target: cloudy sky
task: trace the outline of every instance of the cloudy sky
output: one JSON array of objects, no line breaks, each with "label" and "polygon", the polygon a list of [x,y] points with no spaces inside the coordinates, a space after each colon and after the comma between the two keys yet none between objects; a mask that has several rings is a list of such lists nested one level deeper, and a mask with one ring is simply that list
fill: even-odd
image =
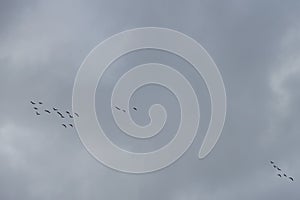
[{"label": "cloudy sky", "polygon": [[[168,200],[229,199],[286,199],[295,200],[300,198],[300,161],[299,157],[300,147],[300,89],[300,2],[296,1],[167,1],[114,1],[110,0],[94,1],[67,0],[59,1],[11,1],[0,0],[0,7],[0,199],[4,200],[79,199],[95,200],[100,199],[164,199]],[[139,107],[138,112],[132,112],[133,119],[141,125],[149,123],[147,110],[152,103],[160,103],[165,106],[169,117],[166,125],[159,136],[147,141],[135,140],[121,133],[114,124],[109,103],[111,90],[120,76],[135,65],[154,61],[170,65],[182,72],[191,82],[201,102],[201,123],[197,137],[189,149],[179,160],[169,167],[156,172],[140,175],[121,173],[106,167],[94,159],[85,149],[81,143],[75,129],[61,127],[62,120],[53,115],[36,116],[29,102],[42,100],[45,108],[54,106],[67,110],[71,109],[73,85],[77,71],[86,55],[99,43],[113,34],[132,28],[152,26],[171,28],[189,35],[205,47],[218,66],[223,77],[227,93],[228,103],[227,119],[221,138],[209,156],[202,160],[197,159],[198,152],[209,121],[209,100],[206,87],[201,78],[192,73],[191,67],[176,56],[153,50],[145,50],[122,57],[106,72],[97,89],[96,102],[98,116],[112,141],[123,148],[134,151],[149,151],[164,145],[168,142],[177,128],[180,117],[178,102],[168,90],[157,86],[147,86],[139,90],[133,95],[130,104]],[[288,175],[295,177],[294,182],[276,176],[276,172],[268,162],[273,159]]]}]

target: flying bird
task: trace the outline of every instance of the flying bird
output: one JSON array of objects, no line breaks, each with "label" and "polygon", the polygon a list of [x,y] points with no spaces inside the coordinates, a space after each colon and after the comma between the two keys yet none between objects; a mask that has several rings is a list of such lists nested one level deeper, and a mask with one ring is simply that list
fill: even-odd
[{"label": "flying bird", "polygon": [[61,125],[64,126],[66,128],[68,127],[64,124]]},{"label": "flying bird", "polygon": [[272,161],[269,162],[272,164],[274,164],[274,162]]},{"label": "flying bird", "polygon": [[55,111],[59,110],[57,108],[53,107],[53,110]]},{"label": "flying bird", "polygon": [[137,111],[137,108],[135,107],[132,108],[136,111]]},{"label": "flying bird", "polygon": [[70,127],[73,127],[73,124],[69,124]]},{"label": "flying bird", "polygon": [[272,166],[275,168],[277,168],[277,166],[275,165]]},{"label": "flying bird", "polygon": [[36,110],[38,110],[38,108],[36,107],[32,107]]},{"label": "flying bird", "polygon": [[292,181],[293,181],[295,180],[291,177],[288,178]]},{"label": "flying bird", "polygon": [[277,169],[278,171],[282,171],[281,170],[278,166]]},{"label": "flying bird", "polygon": [[29,102],[33,105],[37,104],[35,102],[31,101]]},{"label": "flying bird", "polygon": [[43,102],[39,102],[39,104],[43,104]]},{"label": "flying bird", "polygon": [[276,174],[280,177],[282,177],[281,174]]},{"label": "flying bird", "polygon": [[286,173],[285,175],[284,173],[284,177],[287,177]]},{"label": "flying bird", "polygon": [[127,111],[123,109],[122,111],[125,112]]},{"label": "flying bird", "polygon": [[73,118],[73,116],[69,114],[69,117],[72,118]]},{"label": "flying bird", "polygon": [[61,118],[65,118],[62,114],[62,112],[61,114],[58,110],[57,113],[58,114],[59,114]]},{"label": "flying bird", "polygon": [[65,112],[68,114],[70,114],[70,112],[68,111]]},{"label": "flying bird", "polygon": [[40,113],[38,112],[36,112],[36,115],[40,115]]},{"label": "flying bird", "polygon": [[115,107],[117,110],[121,110],[119,107],[115,106]]},{"label": "flying bird", "polygon": [[73,113],[78,117],[80,116],[76,113]]},{"label": "flying bird", "polygon": [[47,110],[43,110],[46,112],[50,114],[51,112],[50,111],[46,109]]}]

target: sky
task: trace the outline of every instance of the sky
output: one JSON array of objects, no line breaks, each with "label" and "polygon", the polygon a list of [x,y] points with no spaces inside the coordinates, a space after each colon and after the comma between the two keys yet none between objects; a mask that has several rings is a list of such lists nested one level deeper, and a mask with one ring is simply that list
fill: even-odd
[{"label": "sky", "polygon": [[[300,138],[300,57],[300,1],[207,1],[203,0],[187,1],[132,0],[116,1],[111,0],[99,1],[68,0],[56,1],[42,1],[0,0],[0,199],[11,200],[86,199],[90,200],[103,199],[139,199],[192,200],[205,199],[209,200],[262,199],[300,199],[300,173],[299,144]],[[156,86],[146,86],[139,89],[133,96],[129,104],[138,108],[137,112],[131,112],[133,118],[138,124],[145,125],[150,122],[147,111],[152,104],[157,103],[164,105],[168,113],[168,117],[165,127],[158,136],[148,141],[142,140],[135,140],[121,133],[113,121],[109,102],[111,91],[119,77],[135,65],[154,61],[167,64],[181,71],[191,82],[200,100],[201,114],[200,128],[197,137],[186,153],[172,165],[156,172],[138,175],[119,172],[106,167],[91,156],[83,146],[75,129],[64,129],[61,125],[62,121],[53,115],[36,116],[29,101],[44,101],[44,108],[55,106],[61,109],[70,110],[72,103],[72,91],[77,71],[87,54],[100,42],[112,35],[128,29],[147,26],[169,28],[182,32],[198,41],[208,52],[218,66],[223,78],[227,95],[227,116],[224,128],[219,141],[209,156],[202,160],[198,160],[198,152],[210,119],[210,100],[203,80],[195,75],[189,65],[173,55],[155,50],[143,50],[121,57],[106,71],[97,88],[96,103],[98,118],[114,143],[128,150],[146,152],[162,146],[171,139],[180,119],[178,102],[169,90]],[[268,161],[274,160],[288,175],[295,177],[294,183],[278,176]]]}]

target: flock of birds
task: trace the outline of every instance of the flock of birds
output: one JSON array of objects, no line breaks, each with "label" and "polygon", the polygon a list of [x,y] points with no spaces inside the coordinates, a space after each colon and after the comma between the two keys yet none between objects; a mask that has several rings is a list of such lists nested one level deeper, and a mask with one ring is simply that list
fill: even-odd
[{"label": "flock of birds", "polygon": [[280,167],[273,162],[275,161],[270,161],[270,163],[273,167],[273,168],[277,170],[277,176],[281,178],[286,177],[284,178],[288,178],[290,181],[294,181],[294,178],[290,176],[289,176],[285,173],[283,172],[281,168],[278,168]]},{"label": "flock of birds", "polygon": [[[70,111],[62,111],[55,107],[52,107],[52,109],[44,109],[43,106],[43,102],[39,101],[38,102],[30,101],[31,105],[32,105],[36,115],[39,116],[43,113],[49,114],[53,113],[55,114],[62,119],[68,119],[66,118],[73,119],[74,117]],[[282,170],[278,165],[276,165],[274,161],[270,161],[270,165],[271,164],[273,168],[277,170],[277,176],[281,178],[287,178],[291,181],[294,181],[294,178],[290,176],[289,176],[285,173]],[[67,123],[65,122],[61,124],[64,128],[72,128],[75,126],[71,123]],[[114,108],[125,113],[127,111],[124,109],[119,108],[121,107],[116,106]],[[77,117],[79,117],[79,116],[78,112],[73,114]],[[137,111],[137,108],[135,107],[131,108],[136,111]]]},{"label": "flock of birds", "polygon": [[[116,106],[114,108],[125,113],[127,111],[124,109],[119,108],[121,107]],[[135,107],[133,107],[133,110],[137,111],[137,108]]]},{"label": "flock of birds", "polygon": [[[70,111],[62,111],[55,107],[50,108],[52,109],[47,108],[43,108],[44,106],[43,102],[39,101],[38,102],[30,101],[31,105],[32,105],[36,115],[39,116],[43,113],[50,114],[56,114],[59,118],[64,120],[64,123],[60,124],[65,128],[72,128],[74,127],[73,123],[67,122],[66,123],[67,119],[73,119],[74,117]],[[79,115],[78,113],[74,113],[75,116],[78,117],[79,117]]]},{"label": "flock of birds", "polygon": [[[49,108],[44,108],[44,104],[42,101],[38,101],[36,102],[32,100],[30,102],[36,115],[39,116],[43,113],[50,114],[56,114],[60,119],[73,119],[74,117],[70,111],[62,111],[55,107]],[[65,122],[67,120],[64,120],[64,124],[63,122],[61,125],[65,128],[72,128],[74,127],[73,123],[67,122]],[[125,113],[127,111],[124,109],[119,108],[121,107],[116,106],[114,108]],[[79,118],[79,114],[75,112],[74,115]],[[136,111],[137,111],[137,108],[135,107],[131,108]]]}]

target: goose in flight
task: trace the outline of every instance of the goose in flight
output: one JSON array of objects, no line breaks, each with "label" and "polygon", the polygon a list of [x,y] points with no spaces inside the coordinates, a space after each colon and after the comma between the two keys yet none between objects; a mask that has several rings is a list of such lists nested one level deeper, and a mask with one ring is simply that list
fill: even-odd
[{"label": "goose in flight", "polygon": [[278,166],[277,169],[278,171],[282,171],[281,170]]},{"label": "goose in flight", "polygon": [[280,177],[282,177],[281,174],[276,174]]},{"label": "goose in flight", "polygon": [[37,104],[35,102],[31,101],[29,102],[33,105]]},{"label": "goose in flight", "polygon": [[40,115],[40,113],[36,111],[36,115]]},{"label": "goose in flight", "polygon": [[61,125],[64,126],[66,128],[68,127],[64,124]]},{"label": "goose in flight", "polygon": [[290,180],[293,181],[294,181],[293,177],[289,177]]},{"label": "goose in flight", "polygon": [[80,116],[76,113],[73,113],[78,117]]},{"label": "goose in flight", "polygon": [[50,114],[51,112],[48,110],[46,109],[44,110],[45,112]]}]

